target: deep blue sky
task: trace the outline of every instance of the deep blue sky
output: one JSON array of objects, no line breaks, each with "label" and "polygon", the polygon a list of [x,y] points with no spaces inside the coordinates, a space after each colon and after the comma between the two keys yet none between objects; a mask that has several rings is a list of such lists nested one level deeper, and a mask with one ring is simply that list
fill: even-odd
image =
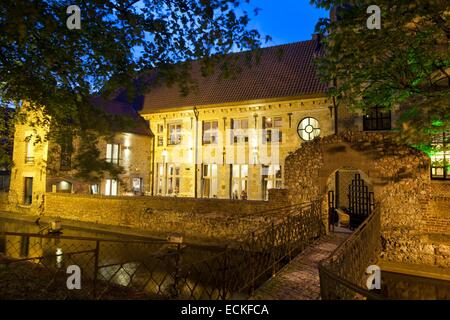
[{"label": "deep blue sky", "polygon": [[257,7],[262,9],[256,17],[252,17],[250,27],[258,30],[263,35],[269,34],[274,39],[267,45],[276,45],[304,40],[309,40],[314,32],[314,28],[316,23],[320,17],[329,17],[328,11],[322,9],[318,9],[310,5],[308,0],[251,0],[249,5],[243,6],[243,9],[248,9],[249,14],[253,7]]}]

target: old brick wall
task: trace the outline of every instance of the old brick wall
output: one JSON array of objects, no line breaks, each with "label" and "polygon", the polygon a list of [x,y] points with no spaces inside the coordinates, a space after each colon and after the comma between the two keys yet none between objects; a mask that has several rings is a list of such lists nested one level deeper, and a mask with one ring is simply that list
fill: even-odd
[{"label": "old brick wall", "polygon": [[258,213],[266,210],[271,207],[270,203],[263,201],[244,201],[238,200],[204,199],[156,197],[143,196],[139,197],[108,197],[85,195],[54,193],[47,193],[45,201],[45,216],[59,217],[73,220],[145,229],[152,233],[163,236],[173,232],[181,233],[187,237],[203,237],[221,240],[232,239],[247,233],[266,221],[262,218],[258,220]]},{"label": "old brick wall", "polygon": [[450,237],[448,185],[438,185],[431,182],[429,174],[429,159],[425,154],[396,142],[393,133],[371,133],[346,131],[337,136],[333,136],[317,139],[304,145],[285,160],[286,172],[285,187],[287,188],[286,203],[299,203],[322,197],[324,221],[326,221],[327,209],[327,193],[331,178],[338,169],[354,169],[365,173],[373,186],[376,200],[381,205],[382,223],[382,234],[384,250],[381,257],[387,260],[405,262],[429,264],[450,267]]}]

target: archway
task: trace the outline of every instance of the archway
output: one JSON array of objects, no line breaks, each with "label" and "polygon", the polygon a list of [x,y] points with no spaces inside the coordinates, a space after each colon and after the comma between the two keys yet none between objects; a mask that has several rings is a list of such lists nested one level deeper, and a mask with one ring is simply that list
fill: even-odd
[{"label": "archway", "polygon": [[331,230],[335,230],[335,226],[339,228],[347,228],[352,230],[356,228],[369,216],[373,209],[375,202],[374,187],[372,182],[368,175],[363,171],[353,167],[343,167],[336,170],[328,177],[325,195],[324,195],[326,206],[324,206],[325,213],[328,217],[328,225]]},{"label": "archway", "polygon": [[62,180],[63,181],[59,181],[56,185],[56,192],[59,193],[71,193],[72,191],[72,187],[73,187],[72,183],[68,181]]}]

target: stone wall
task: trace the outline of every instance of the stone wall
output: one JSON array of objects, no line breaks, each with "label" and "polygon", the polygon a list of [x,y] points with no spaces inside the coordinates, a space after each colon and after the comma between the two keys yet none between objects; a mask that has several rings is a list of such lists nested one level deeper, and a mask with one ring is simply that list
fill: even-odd
[{"label": "stone wall", "polygon": [[7,211],[8,209],[8,193],[6,192],[0,192],[0,211]]},{"label": "stone wall", "polygon": [[53,193],[47,193],[45,197],[45,216],[50,216],[88,222],[144,229],[155,235],[165,236],[170,233],[176,232],[184,235],[188,238],[208,238],[222,241],[235,238],[247,233],[266,222],[265,218],[258,219],[258,213],[270,208],[271,204],[264,201],[252,201],[209,199],[175,198],[141,196],[143,197],[105,197],[99,196]]},{"label": "stone wall", "polygon": [[373,133],[346,131],[337,136],[330,136],[307,143],[287,158],[285,164],[286,168],[285,187],[287,188],[286,203],[299,203],[322,197],[324,221],[327,214],[327,193],[332,176],[338,169],[351,169],[363,171],[373,186],[376,201],[381,205],[383,250],[382,258],[393,261],[429,264],[450,267],[450,213],[447,195],[449,191],[448,185],[443,186],[430,180],[429,171],[429,159],[425,154],[396,142],[394,133]]}]

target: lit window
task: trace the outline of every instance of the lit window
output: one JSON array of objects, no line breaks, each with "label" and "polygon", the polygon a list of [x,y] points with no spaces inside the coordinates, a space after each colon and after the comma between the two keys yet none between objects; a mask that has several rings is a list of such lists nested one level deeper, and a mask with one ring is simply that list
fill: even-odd
[{"label": "lit window", "polygon": [[282,133],[280,129],[282,126],[282,118],[280,117],[263,117],[263,143],[270,142],[281,142],[282,140]]},{"label": "lit window", "polygon": [[164,142],[163,133],[164,129],[164,125],[162,124],[158,124],[157,127],[157,146],[163,146]]},{"label": "lit window", "polygon": [[90,190],[91,194],[95,195],[100,193],[100,188],[98,184],[94,184],[90,185]]},{"label": "lit window", "polygon": [[268,190],[271,189],[281,189],[282,187],[282,173],[281,166],[279,165],[272,165],[268,166],[264,165],[262,167],[262,186],[263,198],[264,200],[268,200]]},{"label": "lit window", "polygon": [[218,140],[218,121],[203,121],[203,144],[217,144]]},{"label": "lit window", "polygon": [[171,195],[175,195],[179,194],[180,188],[180,167],[172,164],[168,165],[168,169],[167,190],[167,194]]},{"label": "lit window", "polygon": [[319,123],[317,119],[311,117],[307,117],[307,118],[302,119],[299,123],[297,130],[298,134],[302,139],[306,141],[310,141],[319,136],[320,134],[320,130]]},{"label": "lit window", "polygon": [[160,163],[158,163],[157,166],[157,194],[162,195],[164,190],[164,180],[165,176],[164,171],[164,164]]},{"label": "lit window", "polygon": [[232,140],[234,143],[241,142],[248,142],[248,119],[232,119],[231,123],[232,135]]},{"label": "lit window", "polygon": [[25,147],[25,163],[29,163],[30,164],[34,163],[34,145],[33,138],[31,133],[30,133],[26,135],[25,142],[26,146]]},{"label": "lit window", "polygon": [[119,163],[119,153],[120,147],[119,149],[119,144],[107,144],[106,153],[106,161],[110,163],[117,164]]},{"label": "lit window", "polygon": [[443,131],[442,133],[435,136],[432,142],[432,148],[433,150],[430,156],[431,158],[431,177],[434,179],[450,179],[450,131]]},{"label": "lit window", "polygon": [[248,165],[232,165],[232,198],[235,199],[239,199],[246,200],[248,197]]},{"label": "lit window", "polygon": [[117,196],[118,194],[118,184],[117,179],[106,179],[105,184],[105,195],[108,196]]},{"label": "lit window", "polygon": [[173,145],[180,144],[182,139],[182,125],[179,123],[176,123],[172,124],[168,124],[168,145]]},{"label": "lit window", "polygon": [[217,197],[218,189],[217,168],[217,164],[204,164],[202,167],[202,197],[209,198],[215,198]]}]

